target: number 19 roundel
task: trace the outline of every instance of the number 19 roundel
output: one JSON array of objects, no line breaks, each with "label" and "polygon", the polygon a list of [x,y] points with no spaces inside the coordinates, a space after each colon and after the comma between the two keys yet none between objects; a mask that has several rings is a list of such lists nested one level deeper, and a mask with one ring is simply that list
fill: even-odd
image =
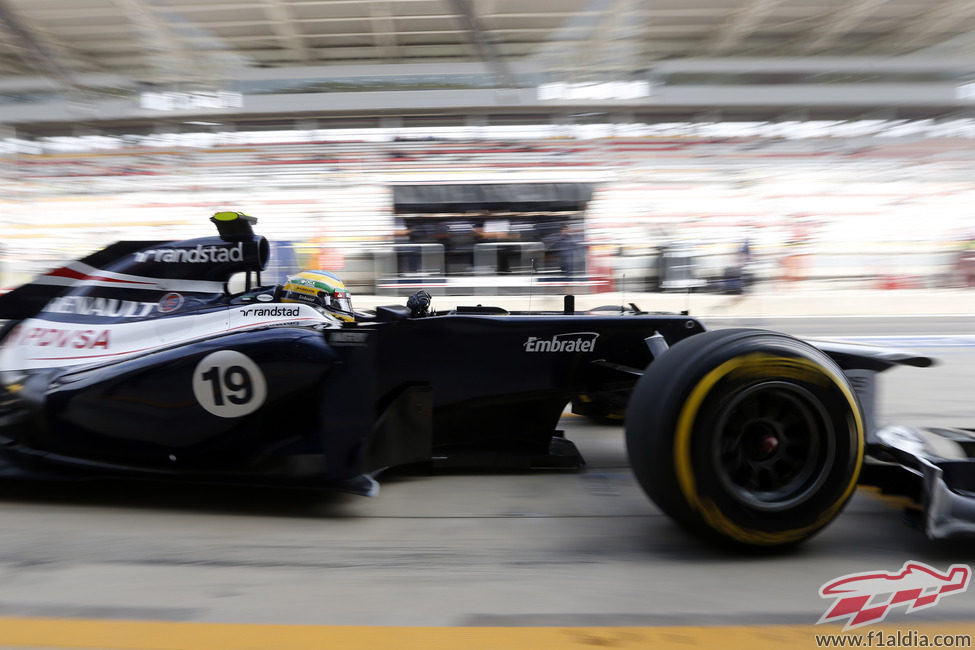
[{"label": "number 19 roundel", "polygon": [[221,350],[207,355],[196,366],[193,377],[193,389],[196,399],[203,408],[216,416],[228,418],[240,417],[252,413],[264,403],[267,395],[267,388],[264,376],[257,364],[247,356],[239,352],[230,350]]}]

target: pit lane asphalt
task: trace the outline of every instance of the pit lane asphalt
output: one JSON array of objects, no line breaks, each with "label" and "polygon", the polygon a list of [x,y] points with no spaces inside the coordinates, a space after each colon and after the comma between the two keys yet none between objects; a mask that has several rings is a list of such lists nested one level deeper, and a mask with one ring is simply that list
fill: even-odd
[{"label": "pit lane asphalt", "polygon": [[[285,491],[144,484],[57,485],[0,483],[0,616],[347,625],[520,626],[587,626],[813,624],[827,608],[817,591],[824,582],[848,573],[899,569],[906,560],[920,560],[939,568],[975,561],[975,542],[933,543],[903,524],[898,510],[860,492],[836,522],[796,552],[769,557],[740,556],[705,547],[678,529],[643,496],[629,471],[620,430],[567,415],[561,425],[589,462],[585,471],[502,474],[433,474],[400,472],[380,477],[383,489],[377,499]],[[883,421],[974,426],[975,346],[924,347],[943,362],[932,369],[899,368],[882,375],[880,406]],[[893,326],[887,334],[955,337],[975,330],[963,315],[896,320],[887,318],[841,319],[762,317],[761,326],[804,335],[866,338]],[[910,614],[894,610],[887,621],[910,623],[972,619],[975,592],[945,598],[936,608]],[[708,321],[711,326],[739,325],[737,317]]]}]

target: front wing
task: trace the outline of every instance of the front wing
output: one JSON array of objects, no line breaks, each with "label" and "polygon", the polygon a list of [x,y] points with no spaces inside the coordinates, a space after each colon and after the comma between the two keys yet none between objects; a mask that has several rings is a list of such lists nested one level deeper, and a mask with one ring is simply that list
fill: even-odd
[{"label": "front wing", "polygon": [[906,497],[913,522],[931,539],[942,539],[955,536],[975,534],[975,430],[941,427],[921,428],[893,425],[878,430],[873,437],[875,441],[867,447],[868,458],[861,476],[861,484],[874,485],[887,494]]}]

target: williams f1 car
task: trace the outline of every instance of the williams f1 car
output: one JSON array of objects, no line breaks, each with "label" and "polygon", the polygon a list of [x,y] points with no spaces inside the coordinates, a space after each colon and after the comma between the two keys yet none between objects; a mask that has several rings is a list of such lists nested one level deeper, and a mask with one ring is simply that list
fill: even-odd
[{"label": "williams f1 car", "polygon": [[[929,366],[931,359],[883,349],[832,343],[811,344],[777,332],[743,329],[709,331],[687,313],[646,313],[635,308],[577,313],[570,295],[560,312],[513,312],[477,305],[434,314],[422,292],[404,306],[381,306],[371,313],[355,313],[341,280],[326,272],[304,272],[276,285],[262,285],[270,244],[252,230],[253,217],[225,211],[213,216],[217,236],[182,241],[117,243],[0,296],[0,318],[6,319],[0,357],[0,476],[80,479],[125,477],[337,488],[371,496],[377,489],[376,477],[384,468],[412,464],[522,468],[580,468],[584,459],[556,427],[567,405],[585,415],[607,419],[625,413],[626,448],[637,480],[652,500],[681,525],[712,540],[750,548],[794,545],[826,526],[846,504],[859,480],[914,499],[930,537],[972,530],[975,481],[972,432],[874,428],[874,375],[897,364]],[[227,289],[240,278],[242,291]]]}]

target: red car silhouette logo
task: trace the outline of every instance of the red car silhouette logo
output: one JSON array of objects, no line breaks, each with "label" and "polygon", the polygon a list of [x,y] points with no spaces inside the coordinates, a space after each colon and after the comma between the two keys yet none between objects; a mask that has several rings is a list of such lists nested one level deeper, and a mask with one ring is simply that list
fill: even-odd
[{"label": "red car silhouette logo", "polygon": [[921,562],[907,561],[898,573],[878,571],[844,575],[824,584],[819,591],[820,598],[836,600],[816,624],[846,620],[845,630],[883,621],[892,607],[905,605],[907,613],[936,606],[942,596],[961,593],[967,590],[971,576],[971,569],[968,565],[953,564],[943,573]]}]

